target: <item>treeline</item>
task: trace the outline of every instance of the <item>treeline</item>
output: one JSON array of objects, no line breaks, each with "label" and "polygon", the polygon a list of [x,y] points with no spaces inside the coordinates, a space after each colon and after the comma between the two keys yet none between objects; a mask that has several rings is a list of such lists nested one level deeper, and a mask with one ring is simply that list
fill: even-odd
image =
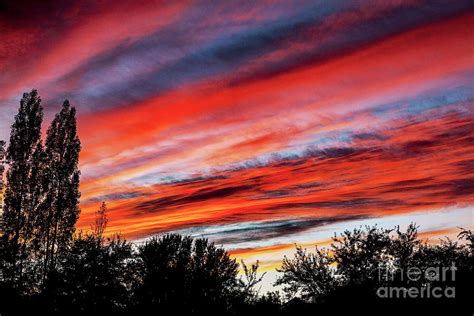
[{"label": "treeline", "polygon": [[420,240],[417,234],[417,227],[413,224],[404,231],[367,227],[353,230],[334,237],[331,246],[310,252],[298,246],[293,257],[284,258],[275,284],[277,291],[265,293],[259,291],[263,275],[258,272],[258,263],[248,266],[231,258],[226,251],[205,239],[169,234],[153,238],[140,245],[128,242],[117,235],[105,238],[104,233],[108,222],[105,202],[98,208],[95,224],[90,232],[79,232],[75,228],[79,213],[79,181],[78,158],[81,147],[76,128],[75,110],[66,100],[48,129],[43,143],[41,136],[43,111],[37,90],[23,94],[18,113],[11,128],[11,136],[7,148],[0,141],[0,159],[7,167],[0,235],[0,314],[7,315],[43,312],[62,314],[111,313],[123,314],[138,313],[144,314],[174,311],[190,313],[217,312],[228,314],[256,313],[292,314],[305,311],[311,312],[344,307],[363,308],[366,313],[380,304],[397,306],[422,305],[426,308],[433,308],[440,304],[450,304],[456,307],[468,306],[473,278],[473,233],[468,230],[461,230],[456,241],[445,239],[440,243],[432,245]]}]

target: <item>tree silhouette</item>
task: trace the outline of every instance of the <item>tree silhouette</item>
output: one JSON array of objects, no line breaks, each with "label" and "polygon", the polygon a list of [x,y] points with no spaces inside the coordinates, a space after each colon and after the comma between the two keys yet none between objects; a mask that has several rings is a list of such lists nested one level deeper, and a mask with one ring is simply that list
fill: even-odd
[{"label": "tree silhouette", "polygon": [[107,226],[108,221],[107,214],[107,207],[105,202],[102,202],[101,206],[99,208],[96,213],[95,224],[93,228],[94,235],[96,236],[99,241],[102,241],[105,230]]},{"label": "tree silhouette", "polygon": [[84,235],[80,233],[72,242],[67,252],[62,252],[58,258],[58,262],[54,294],[48,296],[49,310],[63,314],[72,311],[80,313],[112,313],[122,311],[130,303],[131,287],[136,282],[135,277],[132,245],[119,237],[115,236],[104,242],[95,235]]},{"label": "tree silhouette", "polygon": [[[280,271],[282,273],[275,285],[284,285],[283,290],[289,298],[298,297],[300,306],[306,303],[332,306],[342,299],[348,304],[356,304],[361,301],[372,304],[389,304],[395,302],[401,306],[410,306],[410,304],[422,304],[426,308],[436,308],[437,304],[454,304],[458,308],[469,306],[468,294],[471,290],[470,280],[474,277],[473,270],[472,232],[465,230],[458,235],[463,244],[447,239],[442,240],[439,244],[432,245],[419,240],[417,234],[417,225],[411,224],[404,233],[398,227],[391,229],[382,229],[375,226],[355,229],[334,237],[331,246],[325,250],[316,249],[316,253],[310,253],[298,246],[293,259],[284,258]],[[421,298],[406,298],[402,301],[395,299],[390,301],[377,296],[378,290],[385,287],[406,288],[454,287],[457,292],[455,299],[443,298],[434,301]],[[457,278],[430,278],[421,273],[420,277],[407,277],[407,272],[430,271],[457,270]]]},{"label": "tree silhouette", "polygon": [[241,260],[241,264],[243,271],[243,276],[241,280],[242,293],[244,293],[246,302],[251,304],[257,302],[260,290],[260,288],[256,288],[258,284],[262,282],[263,279],[266,274],[266,272],[260,275],[258,274],[259,264],[258,260],[253,264],[249,266],[245,264],[244,260]]},{"label": "tree silhouette", "polygon": [[157,238],[153,238],[140,247],[138,253],[140,260],[140,273],[141,283],[135,294],[139,310],[150,310],[150,308],[165,307],[190,312],[196,312],[209,309],[222,311],[230,308],[232,297],[238,286],[237,275],[238,266],[235,260],[231,259],[225,250],[218,248],[213,244],[202,238],[194,240],[190,237],[173,234],[168,234]]},{"label": "tree silhouette", "polygon": [[24,93],[20,103],[20,108],[11,127],[10,141],[6,153],[6,158],[9,165],[6,178],[7,184],[4,201],[4,207],[2,215],[3,227],[1,239],[2,259],[0,266],[4,281],[11,287],[21,292],[28,290],[28,283],[33,281],[27,279],[33,275],[28,270],[28,263],[31,259],[31,242],[33,235],[33,210],[35,209],[36,193],[35,187],[36,183],[33,177],[36,173],[38,166],[33,158],[41,148],[40,146],[41,126],[43,115],[41,100],[36,90],[33,90],[29,93]]},{"label": "tree silhouette", "polygon": [[316,302],[319,298],[323,297],[335,289],[342,282],[340,277],[335,275],[335,270],[331,265],[335,262],[335,258],[329,255],[329,250],[316,248],[316,253],[309,253],[301,247],[297,247],[293,259],[284,257],[281,268],[276,270],[283,275],[276,281],[275,285],[284,285],[283,289],[287,299],[292,299],[298,296],[309,302]]},{"label": "tree silhouette", "polygon": [[56,272],[56,263],[58,255],[65,250],[71,240],[79,214],[79,177],[78,162],[81,146],[77,134],[75,108],[70,106],[69,101],[65,100],[61,110],[54,118],[48,130],[45,145],[45,154],[46,158],[45,173],[47,191],[46,193],[47,207],[42,220],[43,246],[43,279],[46,286],[48,274]]}]

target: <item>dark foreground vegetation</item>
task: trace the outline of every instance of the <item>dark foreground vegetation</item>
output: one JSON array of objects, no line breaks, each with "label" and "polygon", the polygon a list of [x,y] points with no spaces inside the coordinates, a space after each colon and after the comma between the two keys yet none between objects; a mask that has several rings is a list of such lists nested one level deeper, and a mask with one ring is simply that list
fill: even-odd
[{"label": "dark foreground vegetation", "polygon": [[297,247],[293,257],[284,258],[275,284],[280,291],[259,293],[262,276],[258,271],[258,263],[250,266],[241,263],[242,274],[238,273],[239,265],[226,251],[205,239],[169,234],[153,238],[139,245],[125,241],[119,235],[104,237],[107,220],[107,210],[104,202],[97,211],[95,225],[90,233],[77,232],[75,228],[79,213],[79,177],[78,162],[80,143],[76,133],[75,109],[66,101],[49,128],[44,144],[41,139],[42,107],[38,93],[34,90],[23,97],[13,124],[8,148],[4,150],[4,143],[0,142],[0,162],[4,158],[7,165],[5,194],[0,235],[0,315],[47,314],[167,314],[171,312],[239,314],[250,313],[278,314],[313,313],[350,308],[355,313],[379,313],[382,306],[407,310],[413,306],[423,307],[425,312],[446,306],[458,311],[464,309],[472,314],[469,298],[472,293],[474,236],[471,231],[461,230],[456,241],[446,239],[433,246],[418,239],[417,228],[413,223],[404,232],[396,227],[390,230],[373,227],[360,228],[334,237],[331,247],[309,251]]}]

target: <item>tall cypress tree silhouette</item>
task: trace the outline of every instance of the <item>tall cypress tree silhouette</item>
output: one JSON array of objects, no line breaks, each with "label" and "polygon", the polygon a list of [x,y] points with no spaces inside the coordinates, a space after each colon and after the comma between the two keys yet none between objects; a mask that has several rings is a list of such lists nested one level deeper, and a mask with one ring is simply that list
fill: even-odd
[{"label": "tall cypress tree silhouette", "polygon": [[72,238],[80,211],[78,206],[80,194],[79,189],[79,182],[80,172],[78,168],[78,162],[81,145],[77,134],[76,121],[76,111],[74,107],[71,107],[69,101],[65,100],[61,110],[55,117],[48,130],[45,145],[45,152],[46,162],[45,175],[47,190],[47,197],[48,205],[43,224],[44,244],[43,273],[43,282],[47,279],[50,274],[55,272],[57,258],[58,254],[65,250]]},{"label": "tall cypress tree silhouette", "polygon": [[31,211],[34,207],[32,204],[35,199],[34,184],[30,178],[36,167],[34,161],[33,156],[41,141],[41,125],[43,118],[43,111],[40,97],[35,89],[28,93],[24,93],[20,103],[19,111],[11,128],[10,142],[6,153],[6,157],[9,167],[6,178],[8,186],[5,193],[4,208],[2,216],[3,224],[2,244],[3,248],[2,269],[3,277],[11,286],[21,289],[24,281],[25,263],[30,255],[28,247],[32,237],[32,216]]}]

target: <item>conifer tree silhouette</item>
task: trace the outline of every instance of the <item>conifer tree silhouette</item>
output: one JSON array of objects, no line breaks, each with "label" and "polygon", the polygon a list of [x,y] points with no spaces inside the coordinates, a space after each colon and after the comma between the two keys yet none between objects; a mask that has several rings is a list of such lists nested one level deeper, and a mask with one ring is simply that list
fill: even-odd
[{"label": "conifer tree silhouette", "polygon": [[41,105],[41,100],[36,89],[23,94],[18,112],[11,127],[10,141],[6,153],[6,157],[9,167],[6,177],[7,186],[5,191],[4,206],[2,215],[3,227],[1,240],[3,253],[1,267],[4,280],[12,287],[22,291],[27,290],[27,283],[28,273],[26,264],[31,258],[30,244],[33,236],[33,224],[36,195],[36,183],[32,177],[37,173],[38,166],[33,158],[41,149],[41,125],[43,118],[43,109]]}]

